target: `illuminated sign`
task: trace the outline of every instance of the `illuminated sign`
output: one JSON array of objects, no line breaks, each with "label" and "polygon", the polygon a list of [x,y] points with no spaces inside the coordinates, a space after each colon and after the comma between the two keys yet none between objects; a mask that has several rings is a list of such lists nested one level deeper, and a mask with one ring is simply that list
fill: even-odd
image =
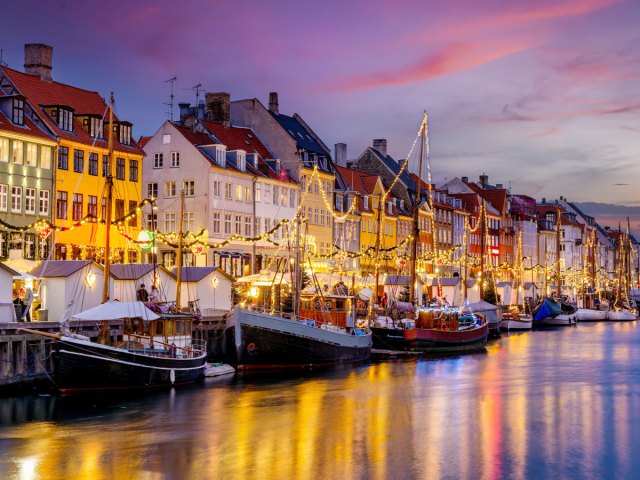
[{"label": "illuminated sign", "polygon": [[152,232],[147,230],[141,230],[138,236],[137,241],[140,248],[144,250],[148,249],[152,247],[153,243],[154,236]]}]

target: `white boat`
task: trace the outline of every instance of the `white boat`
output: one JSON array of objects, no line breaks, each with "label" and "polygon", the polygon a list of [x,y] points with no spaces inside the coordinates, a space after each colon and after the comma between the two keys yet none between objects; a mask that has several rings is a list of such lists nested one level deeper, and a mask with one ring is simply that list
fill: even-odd
[{"label": "white boat", "polygon": [[577,320],[583,322],[602,321],[607,319],[607,310],[600,310],[585,308],[578,308],[576,314]]},{"label": "white boat", "polygon": [[507,312],[503,314],[502,323],[502,330],[506,331],[519,330],[528,330],[532,328],[533,319],[532,319],[531,315],[519,313],[520,312]]},{"label": "white boat", "polygon": [[636,315],[633,311],[625,309],[616,309],[607,311],[607,319],[611,321],[629,321],[636,320]]},{"label": "white boat", "polygon": [[204,373],[204,377],[216,377],[226,375],[230,375],[235,374],[235,369],[231,365],[220,363],[208,363],[205,368]]}]

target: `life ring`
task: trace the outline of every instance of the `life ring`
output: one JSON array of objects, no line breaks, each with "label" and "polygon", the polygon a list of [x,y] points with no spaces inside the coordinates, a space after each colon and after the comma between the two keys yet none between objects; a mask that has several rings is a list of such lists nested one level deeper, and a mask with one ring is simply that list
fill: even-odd
[{"label": "life ring", "polygon": [[254,354],[256,350],[256,347],[254,343],[252,342],[248,344],[246,348],[247,353],[250,355]]}]

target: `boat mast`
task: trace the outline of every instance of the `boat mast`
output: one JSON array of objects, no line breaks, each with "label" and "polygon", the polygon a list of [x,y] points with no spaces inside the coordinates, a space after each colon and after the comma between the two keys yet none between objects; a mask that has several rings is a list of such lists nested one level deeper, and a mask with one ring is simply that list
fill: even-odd
[{"label": "boat mast", "polygon": [[468,223],[468,219],[465,215],[464,234],[464,271],[463,284],[464,298],[463,303],[468,297],[468,283],[467,285],[468,279],[468,233],[469,227]]},{"label": "boat mast", "polygon": [[[376,237],[374,266],[375,272],[375,288],[374,293],[369,305],[370,307],[369,309],[372,314],[372,307],[375,299],[375,303],[378,304],[379,277],[380,255],[380,247],[382,224],[382,214],[383,204],[385,200],[385,195],[381,193],[379,197],[378,203],[378,207],[376,223],[377,227]],[[379,309],[380,305],[378,305]]]},{"label": "boat mast", "polygon": [[181,198],[179,220],[178,243],[178,248],[176,265],[177,269],[176,282],[176,301],[175,306],[177,312],[180,312],[181,304],[181,282],[182,266],[183,262],[182,260],[183,238],[183,226],[184,204],[184,189],[181,189]]},{"label": "boat mast", "polygon": [[111,92],[109,104],[108,142],[107,168],[105,184],[107,194],[106,199],[105,226],[106,230],[104,256],[104,273],[103,288],[102,303],[108,302],[109,298],[110,262],[110,234],[112,218],[113,186],[112,166],[113,148],[113,115],[114,97],[113,92]]},{"label": "boat mast", "polygon": [[[486,206],[484,198],[480,197],[482,198],[479,221],[481,222],[481,226],[480,265],[480,275],[479,290],[480,300],[483,300],[484,296],[484,290],[483,286],[485,278],[484,277],[484,267],[485,243],[486,227],[485,223],[486,215]],[[484,192],[484,176],[483,174],[482,183],[482,188]]]},{"label": "boat mast", "polygon": [[556,242],[557,260],[556,270],[557,274],[557,289],[558,299],[561,300],[561,289],[562,285],[561,276],[561,237],[561,211],[559,206],[557,209]]},{"label": "boat mast", "polygon": [[[418,170],[417,195],[414,207],[413,230],[413,239],[411,259],[410,292],[410,303],[415,300],[415,289],[419,236],[419,216],[422,196],[421,194],[422,180],[421,176],[422,172],[423,158],[426,133],[427,114],[424,110],[423,121],[421,128],[421,138],[419,162]],[[434,230],[432,227],[432,235],[436,235]]]}]

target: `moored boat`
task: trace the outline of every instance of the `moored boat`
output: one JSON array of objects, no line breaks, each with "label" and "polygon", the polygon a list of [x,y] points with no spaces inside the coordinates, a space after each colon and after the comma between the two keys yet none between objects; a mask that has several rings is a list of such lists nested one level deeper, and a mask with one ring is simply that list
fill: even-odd
[{"label": "moored boat", "polygon": [[576,312],[576,317],[578,321],[585,322],[589,322],[602,321],[607,319],[607,310],[599,310],[587,308],[578,308]]},{"label": "moored boat", "polygon": [[230,360],[239,373],[266,370],[307,370],[365,361],[370,357],[372,345],[371,333],[355,327],[342,327],[309,319],[296,319],[247,309],[235,306],[231,317],[231,322],[227,327],[228,350],[232,355]]},{"label": "moored boat", "polygon": [[576,313],[577,309],[573,306],[563,302],[560,304],[551,297],[544,297],[533,312],[533,327],[547,327],[570,326],[577,323]]},{"label": "moored boat", "polygon": [[636,314],[631,309],[621,308],[615,308],[606,312],[606,316],[607,320],[614,321],[632,321],[637,319]]},{"label": "moored boat", "polygon": [[501,327],[503,331],[526,330],[531,330],[533,321],[531,315],[518,312],[517,310],[514,311],[510,311],[503,313],[502,323]]}]

